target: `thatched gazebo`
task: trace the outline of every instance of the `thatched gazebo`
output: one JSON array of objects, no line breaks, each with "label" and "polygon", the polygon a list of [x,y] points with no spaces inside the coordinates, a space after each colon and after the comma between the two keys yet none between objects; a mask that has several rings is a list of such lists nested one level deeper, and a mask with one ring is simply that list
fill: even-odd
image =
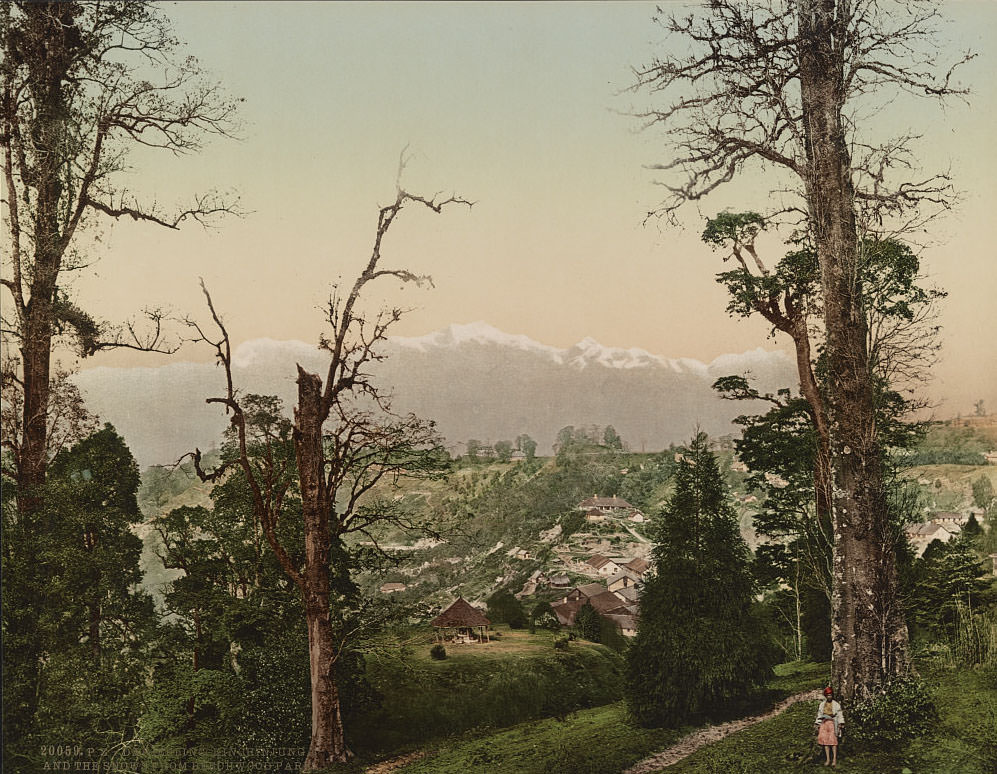
[{"label": "thatched gazebo", "polygon": [[471,605],[460,597],[431,622],[435,632],[437,641],[463,643],[488,641],[486,629],[490,625],[490,621],[482,612]]}]

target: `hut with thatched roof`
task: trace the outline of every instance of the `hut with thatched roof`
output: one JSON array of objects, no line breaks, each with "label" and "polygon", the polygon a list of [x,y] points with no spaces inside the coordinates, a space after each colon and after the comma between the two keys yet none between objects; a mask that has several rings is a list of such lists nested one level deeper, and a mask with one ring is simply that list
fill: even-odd
[{"label": "hut with thatched roof", "polygon": [[486,630],[490,625],[490,621],[482,612],[460,597],[431,622],[438,641],[463,643],[488,641]]}]

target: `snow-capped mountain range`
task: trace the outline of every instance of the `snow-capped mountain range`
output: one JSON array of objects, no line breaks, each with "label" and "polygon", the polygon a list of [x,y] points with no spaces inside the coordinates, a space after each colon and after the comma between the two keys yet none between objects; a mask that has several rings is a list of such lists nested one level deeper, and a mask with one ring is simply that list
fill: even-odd
[{"label": "snow-capped mountain range", "polygon": [[[731,420],[752,407],[720,400],[710,386],[718,377],[746,373],[765,391],[795,385],[793,362],[785,353],[760,349],[720,357],[709,363],[659,356],[637,348],[606,347],[589,337],[566,349],[543,344],[521,334],[509,334],[483,322],[456,324],[420,337],[391,337],[383,350],[387,357],[376,365],[376,377],[393,391],[395,409],[434,419],[443,435],[455,446],[471,437],[487,442],[529,434],[539,442],[541,453],[549,449],[559,429],[567,425],[612,424],[633,449],[655,450],[688,439],[698,426],[713,435],[732,432]],[[219,407],[205,405],[204,398],[218,394],[224,382],[221,372],[211,364],[177,362],[158,368],[91,368],[74,376],[93,410],[120,430],[141,465],[170,463],[196,446],[205,449],[216,445],[227,421]],[[258,339],[242,343],[233,354],[234,376],[242,391],[279,395],[290,408],[295,396],[295,363],[322,374],[326,360],[323,352],[304,342]]]}]

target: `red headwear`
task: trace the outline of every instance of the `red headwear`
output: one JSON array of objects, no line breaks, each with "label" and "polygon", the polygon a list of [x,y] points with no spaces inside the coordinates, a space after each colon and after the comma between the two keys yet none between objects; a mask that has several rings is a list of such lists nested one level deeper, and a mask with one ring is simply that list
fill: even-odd
[{"label": "red headwear", "polygon": [[823,691],[824,696],[829,696],[833,695],[833,691],[831,687],[827,686]]}]

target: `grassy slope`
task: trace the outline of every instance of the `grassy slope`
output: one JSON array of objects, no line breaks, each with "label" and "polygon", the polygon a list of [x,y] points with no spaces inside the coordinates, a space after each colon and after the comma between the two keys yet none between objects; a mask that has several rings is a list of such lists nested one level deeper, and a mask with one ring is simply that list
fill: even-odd
[{"label": "grassy slope", "polygon": [[388,754],[422,745],[431,740],[467,731],[473,728],[501,728],[534,718],[564,716],[575,710],[605,704],[620,698],[622,659],[603,645],[575,641],[566,652],[554,650],[552,632],[509,631],[504,625],[498,627],[503,639],[483,645],[447,646],[447,658],[439,662],[428,657],[434,636],[423,632],[410,641],[404,655],[368,657],[368,677],[382,696],[381,707],[352,720],[349,726],[351,745],[364,755]]},{"label": "grassy slope", "polygon": [[[932,687],[941,718],[930,734],[898,749],[856,753],[849,749],[847,731],[839,753],[839,769],[857,774],[900,774],[906,770],[914,774],[991,774],[997,770],[997,683],[994,676],[979,672],[949,670],[938,667],[924,666],[921,673]],[[670,774],[744,774],[764,771],[773,774],[793,774],[813,768],[811,730],[815,708],[805,704],[795,706],[782,715],[701,750],[668,770]]]},{"label": "grassy slope", "polygon": [[[612,774],[673,743],[691,729],[659,730],[640,729],[627,725],[624,706],[619,703],[576,713],[563,722],[554,720],[519,725],[496,734],[461,739],[435,749],[425,758],[399,770],[405,774],[456,774],[478,765],[495,774],[540,774],[551,770],[565,774]],[[941,717],[932,733],[901,748],[858,754],[849,749],[847,735],[840,750],[839,769],[857,774],[989,774],[997,770],[997,685],[994,675],[976,671],[955,671],[925,664],[921,673],[932,687]],[[708,746],[666,770],[671,774],[790,774],[815,769],[812,741],[813,708],[809,702],[798,704],[778,716]],[[771,684],[775,694],[786,695],[821,685],[826,675],[826,665],[783,666],[784,674]]]},{"label": "grassy slope", "polygon": [[[563,720],[551,719],[518,725],[495,734],[470,736],[443,744],[423,759],[400,769],[406,774],[455,774],[480,766],[492,774],[543,774],[550,771],[565,774],[608,774],[621,771],[635,762],[672,744],[693,729],[643,729],[629,725],[624,704],[617,702],[609,705],[578,712]],[[827,665],[802,664],[782,666],[765,695],[767,704],[802,690],[818,687],[826,680]]]}]

